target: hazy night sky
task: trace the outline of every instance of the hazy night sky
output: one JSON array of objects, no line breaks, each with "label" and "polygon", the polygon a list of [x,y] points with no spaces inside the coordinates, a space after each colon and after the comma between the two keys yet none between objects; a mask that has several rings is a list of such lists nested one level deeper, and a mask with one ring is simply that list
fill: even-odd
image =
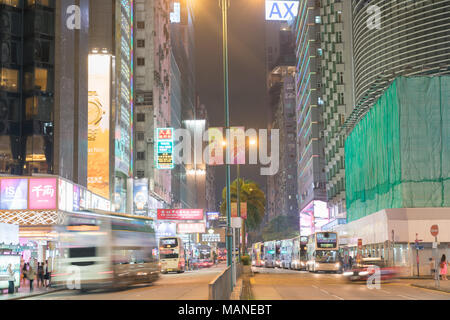
[{"label": "hazy night sky", "polygon": [[[264,25],[265,21],[264,0],[231,0],[231,5],[229,9],[229,52],[230,112],[231,126],[244,126],[248,128],[263,129],[267,128],[267,116],[265,62],[265,34]],[[201,103],[205,105],[208,111],[210,126],[225,127],[223,96],[222,31],[222,18],[218,0],[196,0],[195,22],[196,68],[197,91],[200,97]],[[260,166],[241,166],[241,176],[259,183],[261,187],[265,189],[266,177],[260,176]],[[225,183],[225,176],[226,172],[224,167],[217,167],[215,176],[218,201]],[[236,179],[236,168],[232,165],[232,180]]]}]

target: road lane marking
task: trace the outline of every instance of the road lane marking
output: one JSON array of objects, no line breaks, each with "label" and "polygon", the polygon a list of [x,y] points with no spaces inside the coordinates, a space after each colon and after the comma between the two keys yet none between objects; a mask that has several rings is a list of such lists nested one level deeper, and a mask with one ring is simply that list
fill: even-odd
[{"label": "road lane marking", "polygon": [[330,295],[330,293],[325,290],[321,289],[320,289],[322,292],[328,295]]},{"label": "road lane marking", "polygon": [[340,300],[344,301],[345,299],[340,297],[336,295],[330,295]]}]

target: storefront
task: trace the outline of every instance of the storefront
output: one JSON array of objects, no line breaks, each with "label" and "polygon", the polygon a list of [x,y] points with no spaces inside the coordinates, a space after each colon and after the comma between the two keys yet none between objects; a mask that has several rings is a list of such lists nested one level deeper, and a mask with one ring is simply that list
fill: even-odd
[{"label": "storefront", "polygon": [[15,225],[11,225],[5,224],[0,223],[0,292],[9,288],[9,282],[8,267],[10,264],[13,271],[15,280],[14,282],[16,290],[20,285],[21,261],[21,254],[19,248],[19,226]]}]

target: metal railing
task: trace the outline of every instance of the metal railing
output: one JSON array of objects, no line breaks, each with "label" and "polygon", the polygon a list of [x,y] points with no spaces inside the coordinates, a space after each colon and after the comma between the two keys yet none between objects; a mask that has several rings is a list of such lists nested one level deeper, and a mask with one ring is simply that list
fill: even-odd
[{"label": "metal railing", "polygon": [[[234,288],[231,288],[231,284],[232,270],[231,266],[218,275],[216,279],[212,281],[209,285],[209,300],[229,300]],[[236,279],[239,279],[241,277],[243,270],[243,266],[240,264],[236,264]]]}]

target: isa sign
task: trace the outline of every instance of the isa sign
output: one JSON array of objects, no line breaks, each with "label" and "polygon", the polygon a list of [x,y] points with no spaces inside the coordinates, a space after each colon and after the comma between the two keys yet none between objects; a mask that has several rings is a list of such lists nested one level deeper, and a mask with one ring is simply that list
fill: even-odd
[{"label": "isa sign", "polygon": [[266,20],[273,21],[289,21],[295,19],[298,13],[299,7],[299,1],[272,1],[266,0]]}]

